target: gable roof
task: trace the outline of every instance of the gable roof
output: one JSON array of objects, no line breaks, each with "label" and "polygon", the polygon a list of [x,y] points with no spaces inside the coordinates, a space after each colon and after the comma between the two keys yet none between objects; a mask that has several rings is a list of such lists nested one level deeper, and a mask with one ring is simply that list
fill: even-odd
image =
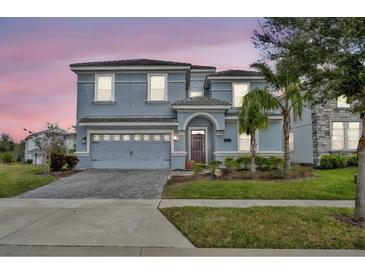
[{"label": "gable roof", "polygon": [[216,72],[216,73],[209,75],[212,76],[263,76],[258,72],[254,71],[240,70],[227,70],[225,71]]},{"label": "gable roof", "polygon": [[228,102],[212,98],[203,96],[199,96],[195,97],[192,97],[182,100],[177,101],[171,105],[180,106],[226,106],[230,105]]}]

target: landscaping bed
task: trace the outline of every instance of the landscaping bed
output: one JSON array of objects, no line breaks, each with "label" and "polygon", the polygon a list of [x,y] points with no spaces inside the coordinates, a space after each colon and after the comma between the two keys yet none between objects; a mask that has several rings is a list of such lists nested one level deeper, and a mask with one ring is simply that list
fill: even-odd
[{"label": "landscaping bed", "polygon": [[258,248],[321,249],[365,249],[365,229],[337,220],[340,218],[353,216],[353,210],[346,208],[336,208],[314,207],[305,208],[297,207],[266,207],[236,208],[215,208],[193,207],[184,207],[180,208],[165,208],[160,210],[196,247],[221,248]]},{"label": "landscaping bed", "polygon": [[52,182],[56,180],[56,177],[51,175],[43,175],[43,167],[36,166],[29,164],[0,164],[0,198],[6,198],[16,196],[20,194],[31,190]]},{"label": "landscaping bed", "polygon": [[211,175],[200,175],[196,178],[188,178],[172,180],[164,188],[163,198],[168,199],[312,199],[335,200],[351,200],[355,199],[355,187],[353,175],[358,170],[355,168],[341,168],[343,169],[323,170],[313,170],[313,177],[300,179],[281,180],[247,179],[240,180],[234,179],[212,179]]}]

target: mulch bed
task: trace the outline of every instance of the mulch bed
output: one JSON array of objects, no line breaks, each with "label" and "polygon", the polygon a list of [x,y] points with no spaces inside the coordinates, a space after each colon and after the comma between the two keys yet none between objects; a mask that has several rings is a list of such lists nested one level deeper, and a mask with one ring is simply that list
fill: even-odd
[{"label": "mulch bed", "polygon": [[82,172],[82,170],[65,170],[61,171],[53,171],[49,174],[56,177],[60,179],[61,178],[69,176],[77,173]]}]

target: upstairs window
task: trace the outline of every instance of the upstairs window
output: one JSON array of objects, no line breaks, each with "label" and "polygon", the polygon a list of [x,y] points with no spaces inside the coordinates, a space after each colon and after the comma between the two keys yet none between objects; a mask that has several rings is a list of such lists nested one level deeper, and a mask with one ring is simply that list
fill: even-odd
[{"label": "upstairs window", "polygon": [[95,101],[103,102],[114,101],[114,87],[113,89],[114,76],[112,75],[96,75],[95,87]]},{"label": "upstairs window", "polygon": [[249,88],[249,84],[245,83],[233,83],[233,91],[232,106],[235,107],[241,107],[242,105],[243,98],[248,92]]},{"label": "upstairs window", "polygon": [[341,96],[337,98],[337,107],[340,108],[349,108],[350,106],[351,105],[347,103],[347,97],[345,96]]},{"label": "upstairs window", "polygon": [[194,97],[203,96],[203,91],[191,91],[190,93],[190,97]]},{"label": "upstairs window", "polygon": [[242,134],[240,134],[239,139],[239,150],[242,151],[250,151],[250,143],[251,137],[248,135],[244,133]]},{"label": "upstairs window", "polygon": [[149,75],[148,100],[149,101],[167,101],[167,75],[165,74],[152,74],[154,75]]}]

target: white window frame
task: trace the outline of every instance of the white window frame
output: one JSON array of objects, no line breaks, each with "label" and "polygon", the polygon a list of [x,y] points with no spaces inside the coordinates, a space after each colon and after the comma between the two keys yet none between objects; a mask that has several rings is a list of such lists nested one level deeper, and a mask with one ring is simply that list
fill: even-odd
[{"label": "white window frame", "polygon": [[235,97],[236,97],[235,94],[235,86],[238,85],[246,85],[247,87],[247,93],[250,92],[250,83],[248,82],[232,82],[232,107],[234,108],[238,108],[241,106],[236,106]]},{"label": "white window frame", "polygon": [[110,134],[104,134],[103,137],[103,141],[111,141],[111,137]]},{"label": "white window frame", "polygon": [[141,135],[137,134],[136,134],[134,135],[133,136],[133,140],[136,141],[141,141]]},{"label": "white window frame", "polygon": [[247,150],[241,148],[241,144],[240,139],[241,141],[241,135],[243,135],[238,132],[238,151],[243,152],[250,152],[250,146],[251,136],[249,135],[247,135],[249,140],[249,145]]},{"label": "white window frame", "polygon": [[[166,73],[154,73],[152,74],[148,74],[148,90],[147,101],[150,102],[167,102],[168,100],[168,74]],[[164,100],[151,100],[151,78],[154,76],[161,76],[165,77],[165,81]]]},{"label": "white window frame", "polygon": [[[94,96],[94,102],[115,102],[115,74],[95,74],[95,79]],[[99,100],[97,99],[98,87],[98,78],[101,77],[107,77],[105,76],[110,76],[112,79],[112,85],[111,96],[111,100],[106,100],[108,101],[103,100]]]},{"label": "white window frame", "polygon": [[101,139],[99,134],[94,134],[93,137],[93,142],[100,142]]},{"label": "white window frame", "polygon": [[[346,134],[345,146],[347,150],[353,150],[351,151],[357,150],[358,142],[360,138],[361,134],[361,123],[359,122],[353,121],[349,121],[348,123],[347,121]],[[350,125],[351,123],[359,125],[358,126],[358,136],[355,140],[355,147],[353,148],[349,148],[349,141],[350,141],[349,137],[349,133]]]},{"label": "white window frame", "polygon": [[143,141],[150,141],[150,135],[143,135]]},{"label": "white window frame", "polygon": [[130,141],[130,135],[126,134],[124,134],[122,140],[125,141]]},{"label": "white window frame", "polygon": [[[338,97],[337,100],[337,108],[349,108],[352,106],[346,102],[347,98],[345,95],[342,95]],[[340,103],[339,100],[343,100],[345,101],[344,103]]]},{"label": "white window frame", "polygon": [[112,141],[120,141],[121,139],[119,134],[113,134],[112,137]]},{"label": "white window frame", "polygon": [[290,152],[294,152],[295,147],[293,146],[295,145],[294,140],[294,133],[292,130],[289,134],[289,150]]},{"label": "white window frame", "polygon": [[171,140],[171,136],[169,134],[165,134],[164,137],[163,136],[165,142],[170,142]]},{"label": "white window frame", "polygon": [[[331,142],[331,148],[330,146],[331,151],[345,151],[346,149],[346,122],[344,121],[331,121],[331,126],[330,124],[331,130],[330,138]],[[333,145],[334,145],[333,138],[334,126],[333,128],[334,123],[341,123],[342,125],[343,137],[342,144],[342,148],[334,148]]]},{"label": "white window frame", "polygon": [[161,141],[161,135],[157,134],[153,136],[153,140],[157,142]]}]

